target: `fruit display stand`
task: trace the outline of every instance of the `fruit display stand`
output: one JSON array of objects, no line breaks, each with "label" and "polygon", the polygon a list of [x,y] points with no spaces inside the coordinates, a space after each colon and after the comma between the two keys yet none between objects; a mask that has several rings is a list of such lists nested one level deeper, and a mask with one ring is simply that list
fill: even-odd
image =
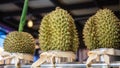
[{"label": "fruit display stand", "polygon": [[[109,66],[110,63],[115,62],[119,62],[120,60],[120,50],[111,48],[98,48],[100,49],[96,49],[88,52],[88,56],[89,56],[86,62],[87,66],[90,67],[91,67],[92,62],[93,63],[98,63],[97,62],[101,63],[105,63]],[[93,62],[93,61],[94,61],[95,62]]]},{"label": "fruit display stand", "polygon": [[[88,52],[88,54],[93,54],[95,55],[90,56],[92,55],[89,55],[89,58],[88,57],[87,62],[82,63],[76,62],[68,62],[70,63],[66,62],[62,62],[60,63],[56,62],[55,65],[54,65],[50,63],[44,63],[39,66],[40,67],[34,67],[37,68],[86,68],[88,64],[90,58],[91,59],[90,57],[94,57],[95,58],[92,58],[91,62],[90,60],[91,65],[90,63],[91,66],[89,67],[96,68],[112,68],[110,67],[115,68],[120,68],[120,51],[116,49],[110,48],[112,49],[108,48],[110,49],[106,48],[102,48],[100,49],[96,49],[92,51]],[[21,68],[31,68],[32,66],[32,64],[28,63],[30,64],[25,64],[27,65],[23,64],[22,63]],[[4,68],[15,68],[15,65],[4,65]],[[104,55],[108,55],[108,57],[106,58],[102,56]],[[96,58],[98,58],[99,56],[99,61],[95,62],[96,60]],[[109,61],[110,62],[106,62],[107,58]],[[94,56],[99,55],[97,57]],[[94,62],[92,62],[93,60]],[[102,54],[103,53],[105,54]]]}]

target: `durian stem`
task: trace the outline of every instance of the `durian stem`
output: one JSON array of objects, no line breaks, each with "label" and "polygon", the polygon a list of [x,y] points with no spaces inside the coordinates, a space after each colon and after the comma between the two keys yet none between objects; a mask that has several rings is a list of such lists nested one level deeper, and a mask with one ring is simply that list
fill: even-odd
[{"label": "durian stem", "polygon": [[18,31],[21,32],[23,31],[23,28],[25,24],[27,12],[28,6],[28,0],[25,0],[23,8],[22,13],[20,20],[19,27]]}]

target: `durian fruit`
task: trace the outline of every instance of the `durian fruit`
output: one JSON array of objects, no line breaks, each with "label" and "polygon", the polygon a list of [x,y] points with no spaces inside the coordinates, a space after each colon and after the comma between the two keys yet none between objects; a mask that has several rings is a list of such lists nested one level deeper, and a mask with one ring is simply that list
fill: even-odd
[{"label": "durian fruit", "polygon": [[49,43],[53,40],[50,40],[52,36],[51,33],[51,27],[49,26],[51,26],[49,21],[48,21],[50,17],[48,16],[50,15],[48,15],[44,16],[44,18],[42,19],[42,23],[41,23],[39,32],[40,34],[39,33],[40,38],[39,36],[40,44],[40,48],[44,51],[45,50],[46,51],[50,49],[50,46],[48,46],[53,44]]},{"label": "durian fruit", "polygon": [[4,42],[4,50],[12,53],[22,53],[33,54],[35,46],[34,37],[33,39],[32,35],[26,32],[22,32],[23,30],[23,28],[25,24],[26,17],[28,4],[28,0],[25,0],[24,9],[23,7],[22,15],[20,21],[19,27],[18,31],[14,31],[9,33],[6,38]]},{"label": "durian fruit", "polygon": [[93,50],[93,49],[102,48],[115,48],[119,49],[120,47],[120,33],[119,35],[120,31],[120,27],[119,23],[120,24],[119,20],[114,14],[111,10],[107,9],[100,9],[93,17],[89,18],[89,19],[86,23],[83,30],[83,37],[86,45],[88,49]]},{"label": "durian fruit", "polygon": [[100,10],[96,13],[95,18],[97,25],[97,32],[98,36],[99,44],[101,47],[102,48],[120,48],[120,32],[119,34],[120,30],[119,20],[111,10],[107,9],[102,9],[104,10]]},{"label": "durian fruit", "polygon": [[53,11],[48,14],[43,18],[41,23],[39,32],[40,46],[43,51],[54,50],[69,51],[74,51],[74,53],[77,49],[79,44],[78,34],[75,26],[74,21],[73,19],[67,11],[58,7],[57,6],[56,10]]},{"label": "durian fruit", "polygon": [[28,34],[30,33],[24,32],[12,31],[14,32],[11,32],[7,35],[5,40],[4,43],[4,47],[5,51],[13,53],[18,53],[16,52],[21,53],[33,54],[34,53],[34,49],[35,45],[34,38],[33,39],[32,35]]},{"label": "durian fruit", "polygon": [[95,49],[99,47],[97,37],[96,31],[97,27],[96,29],[96,24],[94,18],[96,16],[91,16],[93,17],[90,17],[87,21],[84,26],[83,33],[83,39],[84,37],[83,42],[84,40],[86,47],[87,45],[87,48],[91,50],[91,49]]}]

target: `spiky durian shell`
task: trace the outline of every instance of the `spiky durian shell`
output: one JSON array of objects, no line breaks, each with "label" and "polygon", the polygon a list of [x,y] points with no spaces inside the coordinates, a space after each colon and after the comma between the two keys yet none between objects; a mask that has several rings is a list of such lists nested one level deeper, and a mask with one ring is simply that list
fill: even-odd
[{"label": "spiky durian shell", "polygon": [[[86,46],[87,44],[88,49],[93,50],[91,49],[104,48],[115,48],[119,49],[120,47],[120,33],[119,35],[120,31],[120,24],[119,20],[114,14],[111,10],[107,9],[101,9],[93,16],[95,17],[90,18],[85,25],[83,31],[83,35],[85,36],[83,36]],[[96,24],[91,26],[89,24],[91,23],[92,23]],[[92,43],[94,42],[98,42],[96,43],[91,45],[91,43]],[[90,29],[94,29],[95,27],[95,30],[91,30],[91,31],[90,33]],[[96,39],[93,39],[94,38]]]},{"label": "spiky durian shell", "polygon": [[33,54],[34,52],[35,45],[34,38],[32,37],[33,36],[26,32],[20,32],[14,31],[12,32],[11,32],[7,35],[5,40],[4,43],[4,47],[5,51],[13,53],[19,52],[17,53],[24,53]]},{"label": "spiky durian shell", "polygon": [[84,26],[83,33],[83,38],[85,39],[83,39],[85,43],[85,44],[87,47],[87,48],[91,50],[91,49],[95,49],[99,47],[97,38],[96,29],[96,24],[94,18],[96,16],[91,16],[93,17],[90,17],[87,21]]},{"label": "spiky durian shell", "polygon": [[119,34],[120,30],[120,26],[118,21],[120,20],[114,15],[114,14],[111,10],[107,9],[105,9],[97,11],[96,16],[95,14],[95,18],[97,25],[97,32],[98,36],[99,44],[101,47],[102,48],[120,48],[120,32]]},{"label": "spiky durian shell", "polygon": [[76,51],[78,47],[79,43],[77,31],[75,26],[73,18],[70,16],[68,12],[60,8],[56,8],[56,10],[51,12],[51,13],[48,14],[43,18],[41,23],[39,32],[40,32],[39,36],[41,37],[39,37],[40,41],[40,46],[42,50],[46,51],[50,50],[54,50],[69,51]]}]

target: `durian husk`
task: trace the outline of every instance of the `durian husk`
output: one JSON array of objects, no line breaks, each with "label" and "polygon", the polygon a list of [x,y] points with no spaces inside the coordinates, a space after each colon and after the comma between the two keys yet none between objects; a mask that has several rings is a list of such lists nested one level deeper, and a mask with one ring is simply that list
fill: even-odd
[{"label": "durian husk", "polygon": [[83,29],[83,39],[84,37],[83,42],[84,40],[86,47],[87,45],[87,48],[91,50],[92,49],[97,49],[95,48],[100,47],[98,44],[97,36],[96,31],[96,27],[97,29],[96,24],[94,18],[96,16],[93,16],[89,18],[85,24],[84,28]]},{"label": "durian husk", "polygon": [[83,31],[83,36],[85,44],[87,47],[87,48],[91,50],[99,48],[115,48],[120,49],[120,24],[119,20],[111,10],[107,9],[101,9],[99,10],[98,10],[96,14],[88,19],[88,20],[85,25]]},{"label": "durian husk", "polygon": [[119,20],[112,11],[108,9],[105,9],[101,10],[101,9],[98,11],[97,12],[95,15],[96,25],[97,23],[96,27],[97,25],[97,31],[96,32],[98,36],[99,44],[101,48],[118,48],[116,49],[120,48],[120,27],[119,22],[120,24]]},{"label": "durian husk", "polygon": [[46,15],[45,16],[42,20],[40,27],[39,34],[40,32],[39,36],[40,42],[40,46],[43,51],[54,50],[69,51],[76,51],[78,47],[79,43],[78,34],[75,26],[74,21],[73,19],[67,11],[57,7],[56,10],[53,11]]},{"label": "durian husk", "polygon": [[26,32],[22,32],[14,31],[12,32],[11,32],[7,35],[5,40],[4,43],[4,50],[8,52],[15,53],[22,53],[33,54],[34,53],[35,43],[34,39],[31,34],[30,34]]}]

